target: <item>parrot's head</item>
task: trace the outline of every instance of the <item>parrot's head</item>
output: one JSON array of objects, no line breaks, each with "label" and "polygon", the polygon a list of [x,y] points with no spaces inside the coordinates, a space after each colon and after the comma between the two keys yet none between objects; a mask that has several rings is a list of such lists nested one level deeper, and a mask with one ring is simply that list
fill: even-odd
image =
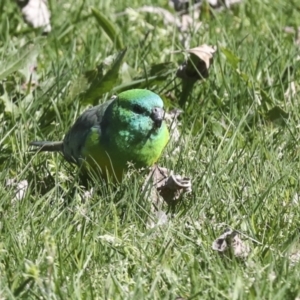
[{"label": "parrot's head", "polygon": [[114,108],[115,112],[115,118],[118,118],[122,125],[123,129],[127,128],[130,132],[136,132],[142,135],[154,134],[159,131],[164,123],[164,116],[165,112],[163,106],[163,102],[161,98],[156,94],[148,90],[140,89],[133,89],[121,93],[116,97],[115,102]]},{"label": "parrot's head", "polygon": [[148,90],[140,89],[133,89],[121,93],[113,98],[107,110],[104,122],[102,125],[103,135],[103,140],[109,142],[109,149],[111,158],[116,168],[123,170],[127,165],[128,160],[133,162],[137,168],[152,166],[158,160],[170,137],[169,132],[164,117],[165,113],[162,99],[156,94]]}]

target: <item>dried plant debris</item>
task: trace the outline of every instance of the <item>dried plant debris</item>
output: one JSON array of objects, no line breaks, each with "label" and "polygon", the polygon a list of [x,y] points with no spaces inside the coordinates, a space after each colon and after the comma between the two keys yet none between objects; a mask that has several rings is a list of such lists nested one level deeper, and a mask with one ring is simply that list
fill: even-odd
[{"label": "dried plant debris", "polygon": [[[184,48],[189,48],[189,44],[191,37],[191,31],[195,32],[199,30],[201,26],[202,22],[199,21],[200,11],[198,10],[194,10],[189,13],[174,13],[167,10],[163,8],[155,6],[148,6],[146,5],[139,8],[134,9],[130,8],[126,8],[126,10],[122,12],[116,14],[116,17],[120,17],[126,15],[130,17],[136,18],[140,13],[146,13],[158,15],[160,17],[161,17],[165,25],[167,32],[173,32],[175,26],[176,30],[177,29],[181,43]],[[153,31],[155,27],[152,26],[152,24],[146,22],[145,25]]]},{"label": "dried plant debris", "polygon": [[91,189],[87,190],[84,191],[82,199],[83,201],[81,202],[85,202],[91,200],[95,191],[96,190],[92,187]]},{"label": "dried plant debris", "polygon": [[298,249],[297,249],[291,253],[290,254],[288,257],[290,262],[291,266],[294,266],[300,262],[300,250]]},{"label": "dried plant debris", "polygon": [[209,74],[208,71],[210,67],[213,62],[213,56],[216,51],[216,46],[211,46],[204,44],[203,45],[190,49],[185,50],[184,52],[189,54],[188,58],[184,63],[180,65],[177,71],[176,76],[180,78],[185,79],[196,81],[205,78],[207,78]]},{"label": "dried plant debris", "polygon": [[293,34],[295,37],[295,45],[300,46],[300,27],[298,27],[295,29],[294,27],[290,27],[288,26],[284,28],[285,33],[289,34]]},{"label": "dried plant debris", "polygon": [[242,241],[240,237],[238,232],[231,229],[226,229],[224,233],[217,238],[213,243],[212,245],[212,249],[219,252],[221,254],[225,254],[232,253],[235,257],[242,258],[247,258],[250,252],[250,250],[249,246]]},{"label": "dried plant debris", "polygon": [[156,205],[160,209],[162,204],[161,197],[167,204],[172,205],[176,204],[181,198],[184,194],[189,194],[192,190],[192,183],[190,178],[179,175],[175,175],[173,171],[166,168],[161,167],[157,166],[153,166],[151,170],[146,179],[144,189],[150,182],[151,186],[151,199],[152,203]]},{"label": "dried plant debris", "polygon": [[183,0],[170,0],[169,3],[170,6],[173,7],[180,17],[180,26],[178,26],[179,32],[181,32],[180,37],[181,44],[185,49],[190,47],[191,34],[190,33],[191,30],[195,32],[199,30],[203,22],[198,21],[200,18],[201,10],[201,6],[204,4],[208,5],[216,11],[220,11],[226,8],[230,8],[234,4],[242,2],[242,0]]},{"label": "dried plant debris", "polygon": [[19,182],[18,183],[16,179],[7,179],[6,184],[7,187],[13,187],[14,191],[14,196],[12,200],[12,202],[19,201],[23,199],[25,197],[27,189],[28,189],[28,181],[26,180],[22,180]]},{"label": "dried plant debris", "polygon": [[202,3],[207,2],[212,8],[222,10],[224,7],[229,8],[233,5],[242,2],[242,0],[192,0],[194,1],[186,0],[170,0],[169,3],[176,11],[188,11],[190,8],[190,3],[195,10],[195,8],[199,8],[204,4]]},{"label": "dried plant debris", "polygon": [[175,15],[172,14],[172,13],[165,9],[160,7],[148,6],[143,6],[139,8],[138,7],[137,11],[142,12],[161,15],[163,18],[165,25],[170,24],[174,25],[178,27],[181,27],[181,24],[179,18]]},{"label": "dried plant debris", "polygon": [[[182,32],[187,32],[191,29],[195,32],[197,32],[200,28],[202,24],[202,22],[198,21],[200,16],[200,12],[199,11],[196,11],[192,12],[192,15],[189,15],[185,14],[181,16],[181,25],[178,29]],[[190,33],[189,36],[191,39]]]},{"label": "dried plant debris", "polygon": [[289,264],[293,267],[297,265],[299,265],[300,259],[300,247],[299,240],[295,241],[290,244],[288,249],[286,250],[285,255],[288,260]]},{"label": "dried plant debris", "polygon": [[[297,84],[296,78],[296,74],[298,71],[300,64],[300,56],[297,56],[294,63],[292,65],[288,65],[283,73],[283,74],[280,81],[282,85],[285,90],[284,96],[286,100],[288,100],[292,105],[292,99],[296,96],[297,92],[296,84]],[[300,35],[300,30],[299,32],[299,37]],[[299,44],[300,46],[300,41]]]},{"label": "dried plant debris", "polygon": [[143,191],[147,191],[149,201],[151,201],[151,209],[152,213],[147,222],[147,226],[150,228],[163,225],[168,223],[168,215],[163,209],[165,202],[170,208],[175,206],[184,196],[192,191],[192,184],[190,179],[186,177],[182,177],[181,175],[174,175],[173,171],[157,166],[151,167],[151,169],[146,178],[145,183],[142,189]]},{"label": "dried plant debris", "polygon": [[47,33],[51,32],[50,16],[51,16],[50,12],[47,6],[47,0],[17,0],[17,2],[21,9],[23,17],[26,23],[33,27],[34,28],[43,28],[43,33]]},{"label": "dried plant debris", "polygon": [[297,93],[296,86],[294,81],[291,81],[288,85],[287,89],[284,94],[285,99],[290,100],[291,100],[291,98],[295,97],[295,96]]},{"label": "dried plant debris", "polygon": [[[175,11],[181,12],[182,11],[188,11],[190,4],[190,0],[170,0],[169,3],[169,5],[175,9]],[[201,0],[195,0],[193,1],[192,2],[193,6],[199,6],[203,3],[202,2]]]},{"label": "dried plant debris", "polygon": [[147,227],[149,228],[153,228],[157,226],[161,226],[167,224],[168,222],[168,217],[166,213],[162,210],[153,210],[152,216],[148,218],[147,223]]},{"label": "dried plant debris", "polygon": [[194,14],[193,18],[189,15],[185,14],[180,16],[176,14],[174,14],[163,8],[154,6],[148,6],[146,5],[141,7],[134,10],[130,8],[128,8],[123,12],[116,14],[117,17],[124,15],[129,15],[137,12],[155,14],[161,16],[165,25],[169,25],[177,27],[177,29],[181,32],[185,32],[189,30],[187,29],[194,28],[192,29],[197,30],[201,27],[201,22],[194,21],[199,19],[199,11],[195,11]]}]

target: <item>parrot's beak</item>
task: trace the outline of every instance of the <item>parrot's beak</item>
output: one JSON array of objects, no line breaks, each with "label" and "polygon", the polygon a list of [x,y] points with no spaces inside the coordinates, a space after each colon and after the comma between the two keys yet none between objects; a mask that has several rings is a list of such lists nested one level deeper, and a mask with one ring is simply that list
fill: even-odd
[{"label": "parrot's beak", "polygon": [[155,128],[159,128],[161,127],[164,116],[164,109],[159,107],[155,107],[155,109],[154,107],[151,114],[151,118],[154,122],[154,126]]}]

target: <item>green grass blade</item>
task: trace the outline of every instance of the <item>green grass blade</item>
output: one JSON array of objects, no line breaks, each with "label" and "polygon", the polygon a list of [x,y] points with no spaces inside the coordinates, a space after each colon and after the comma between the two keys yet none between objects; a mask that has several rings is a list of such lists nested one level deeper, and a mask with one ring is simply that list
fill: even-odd
[{"label": "green grass blade", "polygon": [[6,58],[2,58],[2,63],[0,60],[0,80],[4,79],[5,78],[11,74],[19,70],[25,66],[31,61],[34,56],[36,56],[39,49],[38,45],[27,44],[21,48],[16,54],[10,56],[6,62]]},{"label": "green grass blade", "polygon": [[87,90],[81,97],[81,102],[84,104],[91,104],[96,105],[99,98],[104,94],[112,90],[116,84],[118,80],[119,76],[119,70],[122,63],[124,57],[126,53],[127,49],[123,49],[125,50],[120,51],[115,58],[112,63],[110,68],[102,78],[102,74],[100,74],[101,78],[100,79],[96,77],[92,82],[90,86]]},{"label": "green grass blade", "polygon": [[117,31],[113,23],[102,14],[101,12],[94,8],[92,8],[92,13],[99,25],[104,31],[110,39],[114,44],[117,50],[120,50],[124,48],[124,46],[120,36],[117,32]]}]

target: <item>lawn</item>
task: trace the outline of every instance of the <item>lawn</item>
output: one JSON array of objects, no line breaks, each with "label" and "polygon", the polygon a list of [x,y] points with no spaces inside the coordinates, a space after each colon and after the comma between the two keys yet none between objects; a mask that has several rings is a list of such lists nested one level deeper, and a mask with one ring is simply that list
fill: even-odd
[{"label": "lawn", "polygon": [[[300,36],[300,4],[295,0],[245,0],[228,9],[215,9],[203,4],[198,15],[190,10],[191,26],[183,29],[180,16],[173,21],[154,7],[167,10],[175,16],[176,12],[166,1],[158,0],[105,1],[87,0],[61,1],[49,0],[52,30],[47,36],[27,25],[14,1],[0,0],[0,179],[0,299],[177,299],[290,299],[300,299],[299,180],[300,98],[299,94]],[[77,118],[88,106],[108,100],[112,95],[130,88],[148,88],[161,96],[168,111],[177,108],[184,110],[180,117],[179,138],[170,142],[158,164],[192,180],[192,192],[183,196],[175,207],[162,207],[168,216],[168,223],[149,227],[149,219],[153,219],[150,194],[142,188],[145,176],[132,168],[120,185],[107,184],[94,177],[85,188],[78,177],[78,170],[56,153],[33,153],[28,144],[34,140],[60,140]],[[189,57],[185,51],[204,44],[215,47],[214,59],[209,68],[209,76],[189,85],[176,75],[178,69]],[[225,252],[213,250],[217,238],[228,228],[237,231],[238,240],[246,251],[239,255],[229,241]]]}]

